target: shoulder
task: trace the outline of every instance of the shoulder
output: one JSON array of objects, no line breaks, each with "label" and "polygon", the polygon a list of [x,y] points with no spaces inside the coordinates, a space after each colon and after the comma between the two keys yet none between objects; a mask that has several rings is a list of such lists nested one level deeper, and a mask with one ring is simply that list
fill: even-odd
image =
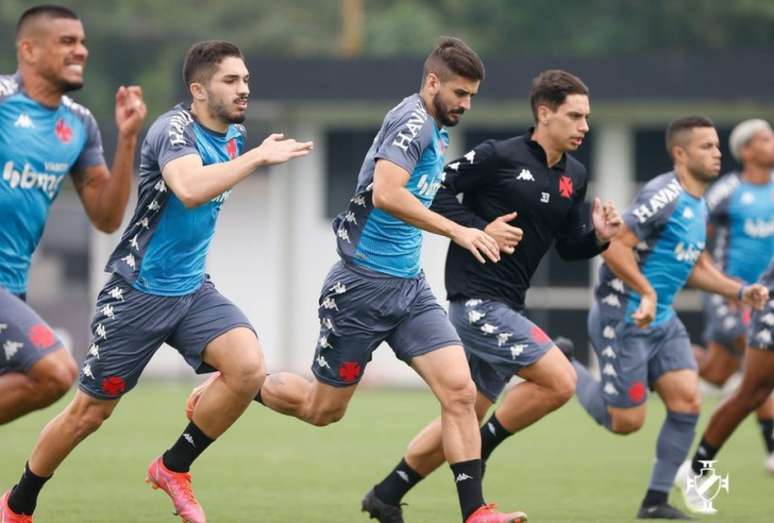
[{"label": "shoulder", "polygon": [[738,174],[733,172],[723,176],[714,183],[707,191],[705,195],[705,199],[707,203],[708,208],[712,210],[730,197],[739,185],[740,180]]},{"label": "shoulder", "polygon": [[192,132],[192,127],[194,120],[190,112],[181,106],[177,106],[159,116],[151,125],[148,131],[146,139],[153,139],[164,136],[168,136],[170,141],[174,142],[179,141],[186,141],[186,135]]},{"label": "shoulder", "polygon": [[77,118],[82,121],[86,125],[92,125],[97,126],[96,120],[90,110],[84,106],[76,102],[68,96],[63,96],[61,102],[64,107]]},{"label": "shoulder", "polygon": [[8,97],[13,95],[19,92],[20,86],[17,75],[0,75],[0,99]]},{"label": "shoulder", "polygon": [[403,135],[412,139],[428,140],[432,138],[434,127],[433,119],[427,111],[419,95],[415,94],[404,99],[399,104],[389,111],[385,117],[384,126],[387,130],[392,130],[394,134]]},{"label": "shoulder", "polygon": [[646,183],[637,195],[633,204],[626,213],[627,216],[636,218],[637,223],[643,224],[658,216],[668,219],[675,208],[680,197],[683,193],[682,187],[672,171],[658,176]]},{"label": "shoulder", "polygon": [[588,173],[586,168],[581,162],[571,155],[567,154],[566,157],[566,171],[571,174],[585,181],[588,176]]}]

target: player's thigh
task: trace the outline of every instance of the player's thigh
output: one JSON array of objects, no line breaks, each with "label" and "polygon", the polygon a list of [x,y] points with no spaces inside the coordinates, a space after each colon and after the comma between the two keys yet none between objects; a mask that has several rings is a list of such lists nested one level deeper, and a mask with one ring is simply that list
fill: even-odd
[{"label": "player's thigh", "polygon": [[664,402],[668,410],[679,412],[691,412],[698,413],[700,409],[699,382],[698,374],[695,370],[687,369],[668,371],[661,375],[654,384],[654,388]]},{"label": "player's thigh", "polygon": [[243,312],[227,298],[218,292],[213,283],[208,279],[193,296],[189,308],[168,340],[171,346],[175,347],[197,373],[209,372],[216,369],[226,373],[244,373],[251,374],[264,372],[263,354],[255,330]]},{"label": "player's thigh", "polygon": [[[74,365],[72,358],[63,348],[62,343],[43,319],[28,305],[18,297],[0,287],[0,374],[7,372],[31,373],[36,366],[35,373],[41,377],[60,368],[70,370]],[[36,365],[45,359],[45,363]]]},{"label": "player's thigh", "polygon": [[701,377],[714,384],[721,386],[740,368],[741,360],[741,353],[737,353],[730,350],[726,347],[716,342],[709,342],[707,348],[705,357],[701,369]]},{"label": "player's thigh", "polygon": [[81,368],[79,386],[82,391],[98,400],[112,400],[126,393],[135,386],[143,370],[160,346],[174,330],[188,306],[189,297],[166,297],[147,294],[134,289],[122,278],[114,276],[99,293],[95,313],[91,325],[91,340],[86,358]]},{"label": "player's thigh", "polygon": [[439,348],[416,357],[412,359],[411,365],[428,385],[439,400],[443,403],[458,400],[470,401],[471,405],[475,401],[476,391],[464,351],[461,345],[457,344]]},{"label": "player's thigh", "polygon": [[336,420],[344,416],[349,403],[357,388],[357,384],[345,386],[335,386],[324,383],[317,380],[313,380],[309,398],[307,406],[310,412],[326,417],[330,417]]},{"label": "player's thigh", "polygon": [[700,399],[698,385],[699,380],[696,361],[693,356],[692,348],[688,334],[681,321],[675,316],[667,323],[659,327],[657,338],[653,340],[657,346],[656,352],[651,357],[648,370],[650,382],[661,397],[668,409],[680,412],[700,412]]},{"label": "player's thigh", "polygon": [[774,347],[768,350],[754,347],[748,347],[745,356],[746,361],[742,384],[741,386],[751,389],[755,389],[768,388],[770,393],[774,386]]},{"label": "player's thigh", "polygon": [[548,389],[557,391],[564,396],[571,396],[574,392],[577,378],[575,370],[569,361],[557,347],[553,346],[536,361],[532,364],[523,368],[518,372],[518,376],[524,379],[537,384]]}]

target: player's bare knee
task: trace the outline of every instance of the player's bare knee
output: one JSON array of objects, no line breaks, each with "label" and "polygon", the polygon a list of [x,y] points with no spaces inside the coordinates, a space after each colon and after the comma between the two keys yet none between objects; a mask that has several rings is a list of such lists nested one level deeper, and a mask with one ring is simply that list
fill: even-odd
[{"label": "player's bare knee", "polygon": [[575,393],[577,377],[573,368],[572,371],[559,375],[551,387],[552,398],[555,403],[557,408],[565,404],[573,397]]},{"label": "player's bare knee", "polygon": [[322,409],[311,413],[306,417],[306,421],[315,426],[322,427],[326,426],[339,421],[343,418],[346,410],[345,408],[337,407],[330,407],[332,408]]},{"label": "player's bare knee", "polygon": [[255,357],[245,358],[232,368],[222,371],[222,375],[230,387],[241,393],[254,396],[264,383],[266,376],[266,371],[261,357],[257,355]]},{"label": "player's bare knee", "polygon": [[75,431],[78,438],[81,439],[98,430],[105,420],[109,418],[112,412],[112,408],[100,402],[92,402],[87,405],[73,410],[71,414],[76,427]]},{"label": "player's bare knee", "polygon": [[476,387],[472,380],[468,378],[467,380],[463,379],[455,380],[443,390],[440,399],[442,407],[446,411],[454,413],[462,413],[474,409],[477,395]]},{"label": "player's bare knee", "polygon": [[46,370],[42,375],[36,376],[36,385],[35,390],[38,401],[41,406],[46,406],[56,401],[68,392],[77,378],[77,369],[73,360],[72,365],[67,362],[63,362],[63,364]]},{"label": "player's bare knee", "polygon": [[638,431],[644,425],[644,416],[629,414],[619,415],[613,414],[611,418],[611,431],[617,434],[624,435],[630,434]]}]

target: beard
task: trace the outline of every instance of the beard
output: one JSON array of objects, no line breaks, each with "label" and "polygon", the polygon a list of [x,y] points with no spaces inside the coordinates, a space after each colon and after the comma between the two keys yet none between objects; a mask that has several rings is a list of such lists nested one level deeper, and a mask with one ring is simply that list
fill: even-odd
[{"label": "beard", "polygon": [[[455,127],[459,122],[461,117],[464,112],[464,109],[460,109],[453,111],[448,110],[442,102],[440,98],[440,93],[434,96],[432,102],[436,116],[443,126],[448,127]],[[456,115],[456,120],[452,117]]]},{"label": "beard", "polygon": [[234,113],[230,112],[227,106],[227,103],[222,100],[214,99],[210,103],[208,109],[211,117],[224,121],[230,124],[239,124],[244,122],[245,118],[245,113]]},{"label": "beard", "polygon": [[78,90],[82,88],[84,84],[83,80],[73,81],[69,81],[51,72],[47,74],[46,73],[45,77],[51,84],[55,86],[58,91],[62,93],[66,93]]}]

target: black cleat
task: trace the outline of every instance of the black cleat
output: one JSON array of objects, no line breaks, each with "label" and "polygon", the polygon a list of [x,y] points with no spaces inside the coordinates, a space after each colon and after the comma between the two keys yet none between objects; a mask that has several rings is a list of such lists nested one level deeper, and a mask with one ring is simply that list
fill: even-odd
[{"label": "black cleat", "polygon": [[649,507],[641,506],[637,514],[637,519],[659,519],[682,520],[694,520],[692,518],[669,504],[667,502]]},{"label": "black cleat", "polygon": [[572,361],[574,356],[574,345],[573,341],[568,338],[561,336],[554,339],[554,343],[560,350],[568,360]]},{"label": "black cleat", "polygon": [[371,519],[375,519],[381,523],[404,523],[401,506],[396,506],[385,503],[377,497],[373,488],[365,495],[361,503],[361,510],[368,513]]}]

